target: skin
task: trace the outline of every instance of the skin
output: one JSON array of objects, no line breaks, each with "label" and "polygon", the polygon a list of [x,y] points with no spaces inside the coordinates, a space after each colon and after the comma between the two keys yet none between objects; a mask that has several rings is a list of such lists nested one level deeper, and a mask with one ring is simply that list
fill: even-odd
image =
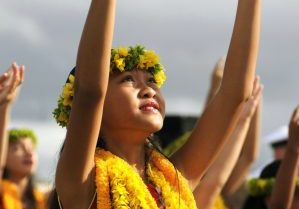
[{"label": "skin", "polygon": [[274,158],[277,159],[282,160],[284,158],[286,150],[286,147],[277,147],[279,148],[274,148],[273,150]]},{"label": "skin", "polygon": [[23,177],[24,176],[30,176],[35,172],[37,165],[38,160],[37,158],[37,154],[35,149],[35,145],[32,143],[32,139],[28,137],[24,138],[20,138],[15,142],[10,142],[9,144],[7,157],[6,166],[10,174],[10,178],[14,178],[14,179]]},{"label": "skin", "polygon": [[225,184],[229,178],[235,166],[240,163],[245,163],[239,161],[240,153],[245,141],[253,116],[260,101],[262,91],[262,87],[259,82],[259,78],[257,78],[253,90],[252,95],[242,106],[238,120],[237,124],[230,137],[218,155],[215,161],[208,170],[206,175],[198,185],[193,192],[196,202],[198,208],[209,209],[213,209],[216,199],[219,195]]},{"label": "skin", "polygon": [[[220,165],[226,165],[223,170],[219,171],[223,176],[227,176],[227,178],[221,177],[217,174],[217,179],[223,179],[219,182],[219,186],[223,187],[222,191],[222,195],[228,198],[239,188],[244,181],[249,171],[251,165],[257,157],[258,153],[259,142],[260,132],[260,117],[261,107],[262,102],[260,101],[257,109],[251,117],[250,124],[248,129],[245,133],[245,140],[242,139],[243,134],[232,134],[241,138],[234,139],[239,143],[241,140],[242,147],[236,146],[236,149],[229,149],[225,155],[230,155],[235,154],[236,158],[238,155],[238,159],[234,164],[233,161],[225,161],[225,163]],[[206,105],[209,104],[212,99],[217,93],[221,84],[223,77],[226,55],[217,62],[213,71],[211,79],[211,84],[206,103]],[[234,132],[243,132],[241,127],[244,127],[239,124],[238,127],[240,128],[235,128]],[[259,82],[260,78],[256,76],[255,86]],[[226,143],[224,146],[231,147],[231,144]],[[224,169],[228,171],[229,175],[225,174]],[[221,155],[215,160],[221,159]],[[214,186],[217,181],[213,180]],[[233,167],[228,165],[234,165]],[[230,167],[231,169],[227,168]],[[237,122],[240,123],[240,121]]]},{"label": "skin", "polygon": [[[5,73],[0,76],[0,163],[0,167],[1,181],[2,179],[3,171],[4,167],[6,166],[6,162],[8,162],[11,168],[13,167],[12,163],[17,163],[12,161],[12,153],[10,152],[13,146],[9,146],[7,137],[7,129],[10,117],[10,111],[17,94],[20,85],[23,81],[24,77],[24,66],[19,66],[14,62]],[[14,170],[11,170],[10,175],[11,176],[10,180],[14,181],[18,187],[22,195],[26,187],[28,180],[28,175],[34,170],[31,168],[26,168],[26,171],[21,171],[21,169],[17,168],[18,171],[15,174]],[[2,187],[2,181],[0,182],[0,187]],[[23,142],[27,143],[28,139]],[[22,157],[18,158],[21,159]]]},{"label": "skin", "polygon": [[299,198],[295,197],[296,179],[298,177],[299,165],[299,106],[295,108],[295,109],[290,120],[289,125],[289,139],[286,150],[284,158],[280,166],[276,177],[276,181],[271,196],[269,201],[268,199],[268,209],[290,209],[298,207],[298,199]]},{"label": "skin", "polygon": [[[144,159],[145,153],[144,145],[146,138],[162,126],[163,111],[149,112],[139,111],[143,98],[137,95],[149,95],[145,98],[156,99],[158,103],[162,105],[158,98],[159,92],[150,82],[146,82],[143,76],[137,76],[137,85],[133,85],[131,89],[122,88],[116,91],[129,91],[133,97],[132,101],[128,101],[129,108],[128,113],[122,113],[119,101],[112,100],[115,104],[110,105],[110,97],[118,97],[127,101],[125,96],[111,95],[111,91],[115,91],[112,84],[114,78],[109,78],[110,51],[112,47],[112,42],[115,12],[115,0],[92,0],[87,19],[83,31],[79,47],[76,66],[75,95],[72,106],[72,111],[69,120],[64,148],[58,163],[56,177],[56,189],[64,209],[81,209],[89,206],[95,191],[94,176],[94,154],[99,133],[104,137],[110,151],[126,160],[130,164],[135,164],[141,176],[145,177],[142,171],[145,165]],[[237,114],[240,108],[240,104],[250,96],[254,79],[259,39],[260,5],[260,0],[239,0],[237,16],[225,67],[223,81],[218,93],[208,106],[196,126],[187,143],[171,157],[172,163],[184,174],[191,187],[196,186],[195,182],[202,177],[225,141],[236,124]],[[116,112],[130,118],[121,123],[113,118],[110,124],[106,115],[111,113],[116,118]]]}]

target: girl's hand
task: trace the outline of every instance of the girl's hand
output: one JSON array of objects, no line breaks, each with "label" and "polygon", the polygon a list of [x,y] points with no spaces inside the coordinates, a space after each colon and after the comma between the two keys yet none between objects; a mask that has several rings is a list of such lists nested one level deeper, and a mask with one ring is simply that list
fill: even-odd
[{"label": "girl's hand", "polygon": [[299,147],[299,106],[297,106],[294,111],[289,124],[289,142],[287,143],[291,143],[293,148],[298,149]]},{"label": "girl's hand", "polygon": [[13,63],[5,73],[0,76],[0,106],[8,105],[12,103],[16,96],[17,95],[18,87],[23,81],[24,77],[24,66],[19,66],[15,63]]},{"label": "girl's hand", "polygon": [[243,120],[250,119],[253,115],[261,99],[263,87],[260,82],[260,78],[257,76],[255,79],[251,96],[244,102],[242,111],[240,117],[241,121],[243,118]]}]

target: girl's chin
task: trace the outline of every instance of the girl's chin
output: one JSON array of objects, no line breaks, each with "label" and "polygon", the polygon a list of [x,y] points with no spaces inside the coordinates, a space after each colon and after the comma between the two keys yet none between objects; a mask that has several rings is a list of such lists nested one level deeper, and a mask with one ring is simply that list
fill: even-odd
[{"label": "girl's chin", "polygon": [[30,176],[34,174],[35,173],[35,169],[31,168],[27,168],[22,170],[22,174],[25,176]]},{"label": "girl's chin", "polygon": [[151,128],[150,127],[150,132],[153,133],[155,133],[161,130],[163,125],[164,124],[153,124]]}]

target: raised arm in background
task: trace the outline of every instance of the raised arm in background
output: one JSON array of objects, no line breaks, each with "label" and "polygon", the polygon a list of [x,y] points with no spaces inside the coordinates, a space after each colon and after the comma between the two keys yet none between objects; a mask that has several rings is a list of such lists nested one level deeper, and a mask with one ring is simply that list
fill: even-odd
[{"label": "raised arm in background", "polygon": [[114,25],[115,8],[116,0],[92,0],[81,38],[77,56],[76,68],[75,91],[70,118],[68,123],[65,144],[58,163],[56,175],[56,189],[64,209],[77,209],[88,208],[89,205],[95,192],[94,175],[94,156],[102,119],[104,101],[107,89],[109,74],[109,67]]},{"label": "raised arm in background", "polygon": [[[230,175],[225,184],[222,190],[222,195],[227,198],[231,197],[231,196],[244,182],[247,175],[249,171],[250,167],[257,157],[258,153],[259,142],[260,134],[260,116],[261,112],[262,102],[261,100],[258,105],[257,109],[252,117],[248,131],[246,135],[246,138],[242,148],[241,153]],[[214,68],[212,73],[209,92],[206,102],[206,107],[208,104],[216,94],[219,89],[223,77],[223,73],[224,69],[226,56],[219,59]]]},{"label": "raised arm in background", "polygon": [[237,120],[237,112],[240,111],[240,106],[250,95],[253,87],[258,51],[259,41],[261,0],[239,0],[235,24],[230,45],[227,56],[222,83],[217,94],[209,104],[198,121],[189,139],[171,158],[175,165],[184,175],[189,181],[190,185],[194,188],[212,162],[225,141],[233,130]]},{"label": "raised arm in background", "polygon": [[294,111],[289,124],[289,138],[286,153],[284,159],[283,159],[278,171],[268,207],[268,209],[287,209],[294,208],[292,205],[295,193],[296,184],[296,180],[298,176],[299,172],[299,113],[299,105]]},{"label": "raised arm in background", "polygon": [[253,116],[252,117],[245,141],[239,157],[237,162],[232,172],[223,188],[222,193],[223,196],[228,198],[236,192],[245,181],[248,174],[251,166],[253,162],[257,159],[258,155],[260,136],[261,121],[260,119],[261,115],[262,103],[262,99],[261,99]]},{"label": "raised arm in background", "polygon": [[216,199],[220,193],[223,187],[230,175],[237,162],[246,137],[251,120],[253,116],[260,101],[261,94],[262,88],[259,82],[259,77],[255,81],[254,88],[252,92],[252,96],[248,100],[242,104],[242,108],[235,128],[232,133],[229,137],[228,141],[226,142],[209,169],[208,169],[206,174],[202,180],[197,186],[193,192],[198,208],[209,209],[213,209]]},{"label": "raised arm in background", "polygon": [[3,171],[5,166],[8,146],[8,141],[7,137],[8,129],[8,125],[10,117],[10,112],[12,105],[13,102],[17,94],[18,88],[18,86],[22,83],[24,75],[24,66],[19,66],[15,63],[13,63],[6,72],[1,75],[0,78],[0,179],[2,179]]}]

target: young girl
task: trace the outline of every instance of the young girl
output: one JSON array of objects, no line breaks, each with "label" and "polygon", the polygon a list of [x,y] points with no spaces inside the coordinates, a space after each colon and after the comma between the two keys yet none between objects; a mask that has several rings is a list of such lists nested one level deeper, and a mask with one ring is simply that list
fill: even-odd
[{"label": "young girl", "polygon": [[249,96],[251,92],[255,73],[258,45],[260,14],[260,0],[239,0],[237,17],[226,64],[223,81],[218,93],[207,107],[186,144],[171,157],[171,163],[151,147],[146,145],[148,140],[151,135],[161,129],[165,112],[165,103],[159,87],[165,81],[164,70],[157,55],[152,51],[146,50],[141,47],[121,48],[111,50],[114,22],[115,0],[92,0],[90,8],[81,39],[77,59],[75,77],[71,76],[59,101],[59,107],[54,113],[59,121],[67,124],[67,133],[63,149],[57,166],[56,181],[57,199],[61,208],[68,209],[101,208],[197,208],[191,191],[198,183],[232,129],[238,116],[239,107]]},{"label": "young girl", "polygon": [[7,72],[0,77],[0,156],[1,168],[0,195],[1,196],[0,203],[0,208],[9,209],[45,209],[45,204],[44,197],[41,193],[34,189],[32,176],[35,170],[37,162],[37,157],[35,149],[36,141],[36,137],[32,131],[28,129],[16,129],[10,130],[7,137],[7,126],[10,114],[10,109],[17,92],[19,86],[23,79],[24,66],[19,67],[18,65],[14,63]]}]

